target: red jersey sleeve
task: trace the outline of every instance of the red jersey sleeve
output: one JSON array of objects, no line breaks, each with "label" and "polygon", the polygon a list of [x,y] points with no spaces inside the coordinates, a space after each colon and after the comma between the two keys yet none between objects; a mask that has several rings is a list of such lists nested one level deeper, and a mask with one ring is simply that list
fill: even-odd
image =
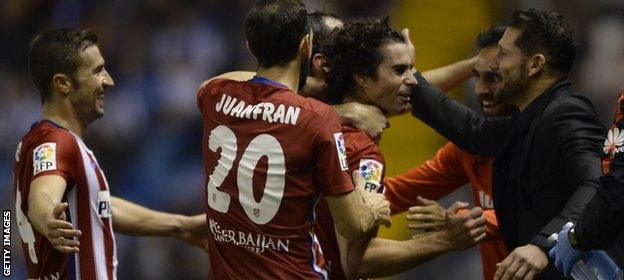
[{"label": "red jersey sleeve", "polygon": [[203,82],[199,87],[197,94],[197,102],[200,112],[203,112],[203,107],[202,105],[206,95],[208,95],[214,92],[221,86],[226,82],[229,80],[221,78],[216,78],[211,80]]},{"label": "red jersey sleeve", "polygon": [[365,191],[380,193],[383,192],[383,180],[385,172],[385,160],[379,148],[373,139],[370,138],[367,134],[349,126],[343,126],[343,131],[346,143],[346,147],[349,164],[349,173],[352,174],[355,169],[359,171],[365,183]]},{"label": "red jersey sleeve", "polygon": [[453,143],[448,143],[440,149],[439,149],[434,157],[423,164],[402,174],[395,177],[385,179],[384,182],[386,189],[385,195],[390,203],[392,213],[405,212],[408,208],[417,204],[417,197],[420,196],[433,200],[437,200],[449,194],[469,181],[469,179],[461,164],[464,160],[461,151]]},{"label": "red jersey sleeve", "polygon": [[314,144],[316,157],[315,162],[316,167],[315,176],[319,186],[322,195],[327,196],[333,196],[343,194],[352,191],[354,188],[350,174],[347,172],[349,168],[347,158],[345,140],[341,129],[339,115],[329,107],[324,119],[320,122],[317,136]]},{"label": "red jersey sleeve", "polygon": [[49,175],[57,175],[63,177],[67,183],[68,187],[72,185],[78,175],[77,172],[78,160],[81,158],[74,138],[69,132],[58,130],[46,132],[31,144],[32,150],[27,152],[31,153],[33,166],[33,180],[40,176]]}]

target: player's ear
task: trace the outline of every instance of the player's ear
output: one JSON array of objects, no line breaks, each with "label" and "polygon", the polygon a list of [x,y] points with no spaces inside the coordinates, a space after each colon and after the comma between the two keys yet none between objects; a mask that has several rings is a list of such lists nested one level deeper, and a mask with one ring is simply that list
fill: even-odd
[{"label": "player's ear", "polygon": [[312,52],[312,33],[310,32],[303,37],[300,43],[300,49],[302,56],[308,57],[309,58],[311,56]]},{"label": "player's ear", "polygon": [[357,85],[358,85],[361,87],[367,87],[368,78],[363,74],[361,73],[357,73],[353,74],[353,77]]},{"label": "player's ear", "polygon": [[325,66],[326,60],[325,56],[319,53],[317,53],[313,55],[312,60],[312,73],[316,76],[318,76],[328,71],[326,64]]},{"label": "player's ear", "polygon": [[55,74],[52,78],[52,88],[57,91],[64,95],[68,95],[73,89],[73,80],[68,75],[58,73],[60,74]]},{"label": "player's ear", "polygon": [[546,62],[546,58],[543,54],[539,53],[533,56],[527,61],[528,75],[528,76],[532,76],[540,72],[545,66]]}]

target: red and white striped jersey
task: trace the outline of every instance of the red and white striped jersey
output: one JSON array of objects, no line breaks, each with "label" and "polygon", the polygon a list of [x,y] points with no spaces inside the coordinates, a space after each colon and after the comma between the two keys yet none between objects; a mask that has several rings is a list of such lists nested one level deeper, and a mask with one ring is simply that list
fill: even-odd
[{"label": "red and white striped jersey", "polygon": [[[13,176],[16,196],[16,214],[26,262],[29,279],[116,279],[116,268],[117,264],[115,242],[112,229],[110,198],[107,181],[94,156],[79,136],[48,120],[43,120],[33,125],[30,131],[24,136],[17,149]],[[76,254],[66,254],[54,249],[45,236],[39,233],[30,223],[27,216],[28,210],[28,200],[31,182],[36,178],[45,175],[57,175],[64,178],[67,185],[62,201],[70,204],[65,214],[68,221],[72,223],[74,228],[83,231],[80,240],[80,252]]]}]

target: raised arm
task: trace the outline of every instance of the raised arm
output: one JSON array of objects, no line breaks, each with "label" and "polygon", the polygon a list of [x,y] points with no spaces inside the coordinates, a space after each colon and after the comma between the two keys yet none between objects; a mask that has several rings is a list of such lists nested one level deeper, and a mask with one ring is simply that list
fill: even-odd
[{"label": "raised arm", "polygon": [[431,127],[465,151],[481,155],[490,156],[494,156],[502,149],[511,126],[511,117],[485,118],[458,102],[449,97],[427,82],[420,73],[416,73],[418,84],[413,90],[410,99],[412,107],[412,114]]},{"label": "raised arm", "polygon": [[449,91],[465,81],[472,76],[472,71],[476,62],[477,56],[448,65],[427,71],[422,72],[423,77],[430,83],[443,91]]},{"label": "raised arm", "polygon": [[[472,71],[476,62],[477,56],[467,59],[445,66],[423,72],[422,75],[433,85],[439,88],[443,91],[447,91],[457,86],[472,76]],[[413,62],[415,55],[415,48],[410,38],[409,29],[404,28],[401,32],[404,39],[409,49]]]}]

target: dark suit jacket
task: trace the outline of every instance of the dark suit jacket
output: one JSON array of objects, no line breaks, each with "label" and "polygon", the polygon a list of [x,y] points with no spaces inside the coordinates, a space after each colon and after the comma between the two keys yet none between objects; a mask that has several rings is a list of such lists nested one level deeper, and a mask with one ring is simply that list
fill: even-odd
[{"label": "dark suit jacket", "polygon": [[578,241],[578,246],[582,249],[605,249],[610,246],[607,251],[621,268],[624,268],[624,140],[624,90],[619,96],[616,108],[614,123],[611,127],[604,147],[603,170],[606,174],[600,178],[600,186],[595,196],[588,204],[581,218],[576,225],[576,233]]},{"label": "dark suit jacket", "polygon": [[[572,94],[569,81],[559,81],[532,102],[521,112],[511,117],[485,118],[445,95],[426,81],[421,75],[416,75],[419,83],[411,95],[413,114],[463,149],[472,153],[496,157],[493,172],[493,198],[500,231],[509,250],[531,243],[546,250],[549,246],[548,237],[553,233],[558,233],[566,222],[577,220],[588,202],[595,194],[601,172],[601,152],[605,131],[596,116],[591,102],[584,97]],[[545,279],[562,278],[550,264],[541,276]]]}]

